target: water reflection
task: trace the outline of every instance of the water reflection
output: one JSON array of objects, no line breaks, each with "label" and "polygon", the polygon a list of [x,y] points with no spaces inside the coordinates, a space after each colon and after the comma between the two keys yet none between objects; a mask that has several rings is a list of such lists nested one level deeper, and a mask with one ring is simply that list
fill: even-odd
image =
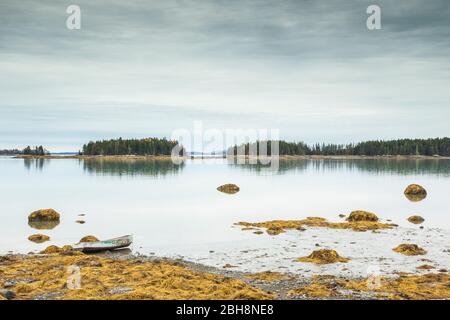
[{"label": "water reflection", "polygon": [[37,230],[49,230],[53,229],[57,226],[58,226],[60,222],[58,221],[29,221],[28,223],[30,227],[31,227]]},{"label": "water reflection", "polygon": [[50,160],[48,159],[38,158],[40,159],[33,159],[25,158],[24,161],[24,165],[27,170],[31,170],[32,169],[40,171],[42,171],[45,166],[48,165],[48,164]]},{"label": "water reflection", "polygon": [[175,164],[170,160],[101,160],[89,159],[87,160],[81,160],[84,171],[90,174],[101,175],[128,176],[148,175],[149,176],[161,176],[177,174],[184,168],[185,164],[183,161],[181,164]]},{"label": "water reflection", "polygon": [[278,170],[274,169],[269,165],[253,164],[239,164],[235,161],[229,161],[230,164],[244,170],[248,170],[257,173],[261,173],[283,174],[289,172],[312,170],[320,172],[344,170],[351,171],[361,171],[376,174],[407,175],[415,174],[418,175],[427,175],[450,176],[450,160],[446,159],[407,160],[383,159],[338,160],[333,160],[327,159],[325,160],[280,160]]}]

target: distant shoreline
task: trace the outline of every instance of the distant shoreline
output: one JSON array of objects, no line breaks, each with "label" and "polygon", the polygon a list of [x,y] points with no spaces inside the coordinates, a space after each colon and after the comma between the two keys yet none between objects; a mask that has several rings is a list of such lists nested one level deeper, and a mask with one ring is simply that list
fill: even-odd
[{"label": "distant shoreline", "polygon": [[[450,156],[434,156],[414,155],[372,156],[350,155],[280,155],[279,160],[442,160],[450,160]],[[17,155],[13,158],[22,159],[72,159],[95,160],[171,160],[171,155]],[[198,155],[193,157],[190,156],[180,157],[180,159],[191,159],[195,160],[206,159],[243,159],[247,160],[270,159],[270,156],[232,156],[226,157],[206,155],[202,156]]]}]

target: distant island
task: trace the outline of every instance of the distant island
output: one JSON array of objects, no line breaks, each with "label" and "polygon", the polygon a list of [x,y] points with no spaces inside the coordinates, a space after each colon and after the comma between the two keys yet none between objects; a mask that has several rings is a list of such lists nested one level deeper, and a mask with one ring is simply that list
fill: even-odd
[{"label": "distant island", "polygon": [[22,150],[16,149],[8,149],[0,150],[0,155],[20,155],[37,156],[41,156],[50,155],[49,151],[43,148],[43,146],[37,146],[33,148],[29,146],[26,147],[26,148]]},{"label": "distant island", "polygon": [[[418,139],[403,139],[383,141],[381,140],[376,140],[361,142],[354,144],[320,144],[308,145],[302,142],[287,142],[282,140],[273,142],[278,142],[279,147],[278,154],[281,156],[371,156],[375,157],[380,156],[435,156],[450,157],[450,138],[444,138]],[[243,144],[229,148],[227,152],[230,155],[237,155],[239,150],[240,155],[253,156],[259,155],[259,143],[272,141],[258,141],[253,143]],[[271,143],[267,143],[267,155],[272,156]]]},{"label": "distant island", "polygon": [[[356,143],[344,144],[318,144],[309,145],[303,142],[288,142],[283,140],[271,141],[259,141],[234,146],[225,151],[211,153],[206,156],[201,152],[189,153],[175,140],[169,140],[165,138],[124,139],[120,138],[107,140],[93,141],[83,145],[82,150],[75,154],[65,155],[51,154],[41,146],[32,149],[28,147],[21,151],[16,149],[0,151],[0,155],[14,155],[18,158],[40,158],[63,159],[71,158],[88,159],[103,159],[108,160],[121,159],[128,160],[149,158],[156,159],[170,159],[174,147],[179,146],[178,156],[195,158],[195,155],[203,157],[233,157],[240,156],[251,157],[272,156],[271,144],[267,142],[278,142],[279,149],[277,154],[282,158],[319,158],[342,159],[377,158],[395,157],[399,159],[405,158],[450,158],[450,138],[445,138],[381,140],[374,140]],[[267,143],[267,152],[259,154],[260,143]]]},{"label": "distant island", "polygon": [[[172,150],[180,143],[175,140],[168,140],[165,138],[160,139],[158,138],[130,139],[124,139],[120,138],[118,139],[114,139],[98,141],[94,142],[92,141],[87,144],[83,145],[82,151],[79,155],[127,155],[160,156],[165,155],[169,156],[172,154]],[[178,154],[182,157],[185,153],[185,151],[182,146]]]}]

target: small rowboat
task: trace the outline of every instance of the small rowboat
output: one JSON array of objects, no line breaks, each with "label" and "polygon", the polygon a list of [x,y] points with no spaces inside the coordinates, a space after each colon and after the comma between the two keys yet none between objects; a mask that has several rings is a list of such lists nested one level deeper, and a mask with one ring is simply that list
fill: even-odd
[{"label": "small rowboat", "polygon": [[110,250],[114,250],[123,248],[127,247],[132,244],[133,240],[132,235],[127,235],[125,236],[111,239],[103,241],[93,242],[81,242],[74,245],[73,248],[76,250],[84,252],[96,252]]}]

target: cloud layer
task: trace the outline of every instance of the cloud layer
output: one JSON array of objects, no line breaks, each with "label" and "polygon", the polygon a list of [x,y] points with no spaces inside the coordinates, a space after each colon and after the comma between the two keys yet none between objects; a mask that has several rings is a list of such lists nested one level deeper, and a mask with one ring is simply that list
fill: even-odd
[{"label": "cloud layer", "polygon": [[65,28],[66,10],[71,1],[19,1],[5,0],[0,5],[0,148],[41,143],[55,150],[76,150],[88,139],[122,136],[169,136],[176,128],[191,128],[193,120],[203,120],[205,126],[222,129],[239,127],[280,128],[282,137],[294,140],[340,142],[379,138],[449,136],[450,100],[450,19],[450,1],[442,0],[426,3],[418,0],[378,1],[382,11],[382,30],[370,31],[366,28],[366,9],[373,1],[265,1],[261,0],[217,1],[76,1],[81,8],[82,30],[72,31]]}]

